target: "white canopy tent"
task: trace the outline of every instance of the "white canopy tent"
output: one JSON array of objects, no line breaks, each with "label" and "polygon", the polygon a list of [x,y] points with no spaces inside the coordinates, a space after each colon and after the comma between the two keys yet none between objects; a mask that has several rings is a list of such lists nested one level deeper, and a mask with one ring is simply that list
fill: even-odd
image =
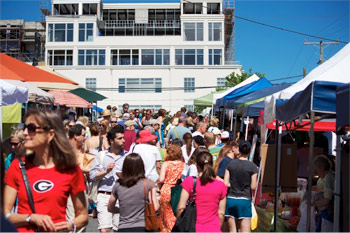
[{"label": "white canopy tent", "polygon": [[314,69],[304,78],[298,82],[288,88],[276,93],[269,97],[265,98],[264,121],[267,124],[272,122],[275,118],[275,113],[276,99],[287,99],[291,98],[294,94],[305,89],[310,83],[317,80],[321,81],[325,81],[345,83],[350,83],[350,42],[337,53],[328,60],[323,63]]},{"label": "white canopy tent", "polygon": [[24,87],[28,88],[28,101],[35,103],[46,105],[53,105],[54,103],[54,96],[51,94],[33,85],[28,82],[23,82],[19,80],[6,80],[6,82],[7,82],[14,85],[18,87]]},{"label": "white canopy tent", "polygon": [[27,103],[28,101],[28,88],[24,87],[18,87],[7,82],[1,79],[0,80],[0,140],[2,140],[2,110],[1,106],[14,105],[12,104],[21,103]]}]

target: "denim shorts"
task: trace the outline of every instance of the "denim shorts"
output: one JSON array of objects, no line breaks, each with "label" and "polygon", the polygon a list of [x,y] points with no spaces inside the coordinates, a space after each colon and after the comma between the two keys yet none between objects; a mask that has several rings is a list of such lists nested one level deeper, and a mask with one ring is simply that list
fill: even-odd
[{"label": "denim shorts", "polygon": [[237,219],[250,218],[252,217],[251,202],[249,199],[243,198],[227,197],[226,207],[225,214],[226,217],[236,218]]}]

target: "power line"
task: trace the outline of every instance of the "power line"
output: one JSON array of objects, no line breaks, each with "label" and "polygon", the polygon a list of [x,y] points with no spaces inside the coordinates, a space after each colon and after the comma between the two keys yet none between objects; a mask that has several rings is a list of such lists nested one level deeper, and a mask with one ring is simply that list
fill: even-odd
[{"label": "power line", "polygon": [[319,39],[331,41],[337,42],[345,44],[349,43],[348,42],[332,39],[324,37],[313,35],[305,33],[292,30],[275,26],[263,23],[257,21],[242,17],[236,15],[233,17],[240,19],[257,24],[264,26],[269,27],[280,30],[290,32],[296,34],[302,35]]},{"label": "power line", "polygon": [[304,76],[302,75],[293,75],[295,76],[290,76],[282,78],[275,79],[271,79],[268,81],[273,81],[284,80],[293,78],[302,77]]},{"label": "power line", "polygon": [[[297,34],[302,35],[319,39],[331,41],[338,42],[342,43],[347,44],[348,42],[332,39],[319,36],[309,34],[292,30],[267,24],[250,19],[243,17],[235,15],[232,16],[234,17],[243,20],[253,23],[272,28]],[[191,3],[193,4],[194,3],[188,0],[184,0],[184,2]],[[207,7],[202,5],[202,8],[209,8]],[[220,12],[223,13],[224,15],[224,12]]]}]

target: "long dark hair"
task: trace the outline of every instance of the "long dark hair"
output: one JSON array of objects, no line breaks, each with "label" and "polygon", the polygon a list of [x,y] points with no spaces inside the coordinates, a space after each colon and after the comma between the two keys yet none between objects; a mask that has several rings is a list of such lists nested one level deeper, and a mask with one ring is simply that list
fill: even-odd
[{"label": "long dark hair", "polygon": [[[56,113],[52,111],[33,108],[31,108],[26,112],[25,118],[32,116],[37,120],[39,124],[44,130],[48,130],[53,129],[55,133],[53,140],[49,144],[49,152],[50,156],[52,156],[54,163],[60,171],[65,171],[74,168],[77,164],[76,156],[73,151],[73,149],[66,136],[62,120],[60,116]],[[34,158],[34,154],[27,156],[27,159],[32,162]]]},{"label": "long dark hair", "polygon": [[193,153],[190,157],[187,163],[189,165],[195,164],[198,154],[202,152],[209,152],[209,150],[205,147],[199,147],[195,149]]},{"label": "long dark hair", "polygon": [[186,146],[186,151],[188,156],[192,155],[191,154],[192,146],[192,135],[189,133],[185,133],[183,136],[183,141]]},{"label": "long dark hair", "polygon": [[204,185],[208,183],[209,182],[213,182],[215,175],[215,174],[214,170],[212,166],[213,164],[212,155],[208,152],[202,152],[200,153],[199,153],[196,159],[197,166],[198,170],[198,172],[202,172],[202,174],[200,178],[201,184]]},{"label": "long dark hair", "polygon": [[125,159],[123,163],[123,166],[121,175],[118,181],[119,181],[120,185],[124,186],[129,188],[133,186],[141,179],[145,178],[145,170],[143,161],[139,154],[135,153],[130,153]]}]

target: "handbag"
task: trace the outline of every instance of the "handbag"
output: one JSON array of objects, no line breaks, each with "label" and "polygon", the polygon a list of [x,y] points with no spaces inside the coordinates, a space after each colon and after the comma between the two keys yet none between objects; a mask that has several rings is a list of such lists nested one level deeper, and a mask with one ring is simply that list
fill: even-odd
[{"label": "handbag", "polygon": [[255,230],[257,228],[258,224],[258,217],[253,201],[251,204],[252,213],[251,224],[251,230]]},{"label": "handbag", "polygon": [[[25,186],[25,187],[27,194],[29,204],[32,211],[32,213],[36,213],[34,204],[33,199],[33,197],[29,181],[26,171],[25,166],[25,162],[21,161],[23,160],[19,158],[17,158],[19,162],[19,166],[21,170],[22,176]],[[38,229],[36,225],[35,232],[38,232]]]},{"label": "handbag", "polygon": [[178,217],[172,230],[172,232],[195,232],[196,230],[196,219],[197,215],[196,208],[195,200],[196,192],[196,186],[197,178],[193,176],[193,188],[191,196],[192,196],[192,199],[187,201],[187,203],[186,207],[179,217]]},{"label": "handbag", "polygon": [[[182,178],[178,179],[175,186],[173,187],[171,187],[171,197],[170,202],[174,215],[176,216],[178,204],[181,195],[182,189],[181,183],[182,183]],[[190,167],[187,172],[186,178],[187,176],[188,178],[190,171]]]},{"label": "handbag", "polygon": [[[160,222],[153,203],[152,198],[152,194],[148,203],[147,199],[146,180],[145,178],[144,180],[144,190],[145,208],[145,227],[147,231],[159,231],[160,227]],[[150,185],[150,189],[152,189],[152,182],[153,181],[149,180]]]}]

